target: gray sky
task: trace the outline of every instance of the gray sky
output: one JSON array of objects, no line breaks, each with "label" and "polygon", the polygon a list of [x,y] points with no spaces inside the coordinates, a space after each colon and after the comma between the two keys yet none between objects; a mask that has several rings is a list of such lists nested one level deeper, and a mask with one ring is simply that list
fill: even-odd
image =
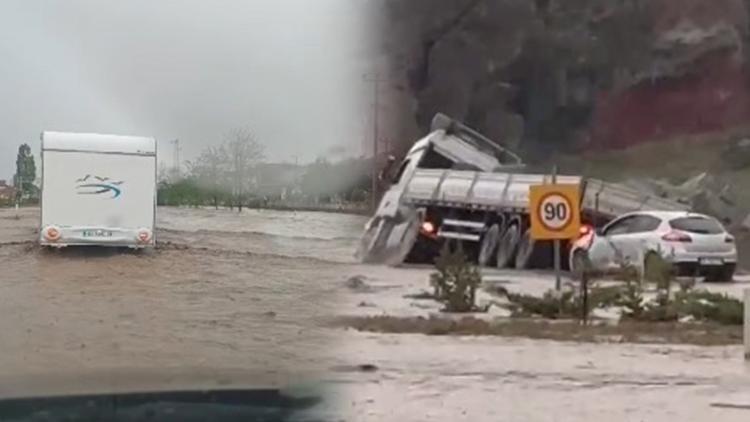
[{"label": "gray sky", "polygon": [[362,74],[371,70],[367,14],[360,0],[8,0],[0,2],[0,99],[0,179],[12,177],[18,143],[29,142],[38,156],[39,134],[44,130],[88,132],[154,136],[160,141],[160,161],[172,162],[169,140],[179,138],[183,147],[182,158],[191,159],[203,146],[220,143],[223,134],[233,127],[249,126],[267,147],[268,159],[309,161],[333,146],[345,144],[352,154],[358,154],[368,130],[368,86],[362,82]]}]

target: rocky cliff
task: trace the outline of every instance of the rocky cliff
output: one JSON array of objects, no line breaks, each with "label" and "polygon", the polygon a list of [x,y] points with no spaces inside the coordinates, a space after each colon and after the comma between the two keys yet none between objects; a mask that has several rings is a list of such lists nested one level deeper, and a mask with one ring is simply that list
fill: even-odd
[{"label": "rocky cliff", "polygon": [[718,130],[750,122],[750,98],[748,66],[748,15],[750,0],[385,0],[384,47],[391,69],[414,106],[403,112],[424,131],[434,112],[443,111],[528,154],[543,157],[553,151],[621,147],[651,140]]}]

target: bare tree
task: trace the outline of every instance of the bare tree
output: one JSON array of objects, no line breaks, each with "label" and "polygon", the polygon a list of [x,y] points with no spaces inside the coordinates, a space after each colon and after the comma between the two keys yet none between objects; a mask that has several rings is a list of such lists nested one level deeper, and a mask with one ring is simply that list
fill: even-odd
[{"label": "bare tree", "polygon": [[224,146],[217,147],[209,147],[203,150],[199,156],[193,161],[188,161],[187,166],[191,176],[197,181],[199,187],[205,190],[210,197],[216,209],[218,209],[219,200],[225,194],[228,189],[229,157]]},{"label": "bare tree", "polygon": [[260,144],[252,132],[246,128],[238,128],[231,131],[226,135],[225,140],[224,147],[228,155],[229,167],[229,175],[232,188],[232,193],[234,197],[239,211],[241,212],[243,202],[247,189],[248,174],[254,169],[256,164],[264,159],[264,146]]}]

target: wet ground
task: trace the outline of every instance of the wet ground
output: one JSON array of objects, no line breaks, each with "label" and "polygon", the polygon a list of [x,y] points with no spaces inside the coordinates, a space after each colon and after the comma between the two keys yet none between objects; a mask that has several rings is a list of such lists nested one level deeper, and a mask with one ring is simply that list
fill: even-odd
[{"label": "wet ground", "polygon": [[[342,233],[356,233],[363,223],[359,217],[329,214],[244,211],[240,216],[230,211],[159,209],[157,235],[160,246],[154,251],[139,253],[92,249],[41,250],[34,243],[39,210],[22,208],[19,218],[14,210],[0,210],[0,331],[2,350],[0,361],[5,379],[37,374],[80,373],[158,368],[173,371],[182,368],[187,372],[220,369],[238,369],[255,374],[258,384],[284,382],[288,377],[319,369],[320,357],[332,350],[327,331],[318,328],[318,318],[329,314],[340,290],[335,284],[343,262],[352,261],[351,246],[357,239],[342,237]],[[14,388],[0,382],[0,391]]]},{"label": "wet ground", "polygon": [[[427,288],[429,268],[386,268],[356,264],[351,256],[366,218],[339,214],[251,211],[159,209],[157,236],[161,246],[151,252],[139,254],[92,250],[40,251],[33,242],[39,211],[26,208],[16,220],[14,210],[0,210],[0,335],[2,339],[0,395],[89,388],[86,383],[110,389],[149,385],[164,388],[176,383],[225,386],[279,383],[312,377],[325,381],[336,392],[337,408],[322,407],[352,421],[435,420],[508,421],[660,421],[749,420],[750,383],[740,347],[560,343],[506,338],[368,334],[322,328],[321,320],[332,315],[427,315],[437,308],[402,296]],[[551,284],[550,274],[491,271],[487,280],[530,292],[545,291]],[[736,294],[746,283],[717,287]],[[353,275],[363,275],[364,284],[346,282]]]}]

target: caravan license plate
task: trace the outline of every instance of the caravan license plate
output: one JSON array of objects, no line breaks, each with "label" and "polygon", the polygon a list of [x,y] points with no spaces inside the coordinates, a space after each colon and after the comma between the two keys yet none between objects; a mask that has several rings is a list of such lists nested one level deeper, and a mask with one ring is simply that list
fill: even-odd
[{"label": "caravan license plate", "polygon": [[723,265],[723,260],[718,258],[704,258],[699,260],[700,265],[709,266],[719,266]]},{"label": "caravan license plate", "polygon": [[112,233],[111,231],[99,230],[86,230],[84,231],[83,232],[83,237],[112,237]]}]

